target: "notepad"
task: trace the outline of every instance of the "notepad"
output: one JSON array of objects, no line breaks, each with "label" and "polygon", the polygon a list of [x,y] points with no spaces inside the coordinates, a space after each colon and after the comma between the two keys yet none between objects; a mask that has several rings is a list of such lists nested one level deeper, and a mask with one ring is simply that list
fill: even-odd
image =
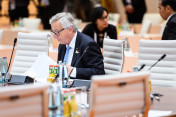
[{"label": "notepad", "polygon": [[158,117],[167,116],[171,115],[172,111],[166,111],[154,110],[150,110],[148,116],[149,117]]}]

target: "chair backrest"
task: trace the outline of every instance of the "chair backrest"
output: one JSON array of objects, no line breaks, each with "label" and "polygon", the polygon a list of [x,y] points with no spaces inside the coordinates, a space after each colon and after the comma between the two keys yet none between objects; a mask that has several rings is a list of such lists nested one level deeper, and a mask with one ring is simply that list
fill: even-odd
[{"label": "chair backrest", "polygon": [[145,13],[142,21],[143,22],[146,20],[150,20],[152,25],[157,25],[161,24],[163,20],[160,15],[159,13]]},{"label": "chair backrest", "polygon": [[24,26],[27,30],[38,30],[39,28],[40,22],[41,24],[41,19],[39,18],[23,18],[23,22]]},{"label": "chair backrest", "polygon": [[116,13],[109,13],[109,23],[115,25],[113,26],[118,26],[119,21],[120,17],[120,14]]},{"label": "chair backrest", "polygon": [[123,65],[124,60],[124,56],[123,41],[121,40],[116,40],[112,39],[104,38],[103,46],[103,50],[104,64],[105,73],[108,74],[117,73],[121,73]]},{"label": "chair backrest", "polygon": [[151,74],[150,78],[152,83],[152,85],[165,86],[176,86],[176,48],[176,40],[140,40],[139,48],[138,61],[138,65],[140,66],[143,64],[145,64],[145,66],[144,70],[146,70],[150,68],[163,54],[166,54],[166,57],[155,65],[154,67],[150,69]]},{"label": "chair backrest", "polygon": [[142,26],[140,32],[141,35],[146,34],[149,32],[149,29],[151,25],[151,21],[146,19],[146,21],[145,19],[142,23]]},{"label": "chair backrest", "polygon": [[90,112],[89,117],[131,117],[134,115],[144,114],[144,117],[148,117],[148,112],[150,99],[149,94],[149,85],[148,78],[150,74],[147,72],[139,72],[137,73],[117,74],[110,75],[94,76],[93,75],[91,84],[90,105]]},{"label": "chair backrest", "polygon": [[27,71],[33,64],[37,58],[39,54],[43,53],[47,55],[48,55],[49,48],[48,45],[48,38],[47,33],[24,33],[20,32],[18,33],[17,44],[17,48],[15,57],[13,63],[11,71],[11,74],[16,75],[21,75]]},{"label": "chair backrest", "polygon": [[20,85],[5,87],[1,87],[0,94],[0,113],[2,117],[48,117],[48,96],[47,92],[49,87],[48,85],[43,85],[39,84],[41,85]]}]

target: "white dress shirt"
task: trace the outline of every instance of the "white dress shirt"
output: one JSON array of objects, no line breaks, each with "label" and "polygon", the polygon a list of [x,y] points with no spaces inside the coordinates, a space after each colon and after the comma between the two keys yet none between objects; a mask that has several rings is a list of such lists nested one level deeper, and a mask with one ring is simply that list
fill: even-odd
[{"label": "white dress shirt", "polygon": [[[74,36],[69,45],[71,48],[69,49],[68,60],[68,65],[72,66],[71,65],[71,64],[74,52],[75,48],[76,39],[77,35],[77,31]],[[76,78],[76,68],[74,68],[70,76]]]}]

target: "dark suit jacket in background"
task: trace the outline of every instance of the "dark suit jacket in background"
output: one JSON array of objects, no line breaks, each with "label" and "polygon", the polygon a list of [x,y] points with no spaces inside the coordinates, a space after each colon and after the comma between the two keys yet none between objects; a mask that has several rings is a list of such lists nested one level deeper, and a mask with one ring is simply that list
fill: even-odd
[{"label": "dark suit jacket in background", "polygon": [[[91,24],[87,24],[83,30],[82,33],[83,33],[93,38],[94,40],[94,33],[95,31],[97,35],[97,42],[102,49],[103,46],[103,42],[99,42],[99,38],[98,36],[101,32],[102,33],[104,34],[106,31],[108,37],[109,35],[109,38],[114,39],[116,40],[117,38],[117,31],[116,27],[110,24],[107,25],[109,26],[102,31],[99,31],[96,24],[90,23]],[[104,35],[103,38],[104,40]]]},{"label": "dark suit jacket in background", "polygon": [[38,13],[40,14],[38,14],[41,19],[42,23],[43,23],[44,29],[51,29],[51,27],[49,23],[49,19],[56,14],[63,11],[65,5],[67,1],[68,0],[49,0],[49,6],[41,6],[41,0],[38,0],[39,4],[38,9]]},{"label": "dark suit jacket in background", "polygon": [[[104,69],[103,57],[101,53],[100,48],[96,42],[90,37],[86,35],[79,32],[78,31],[76,39],[75,48],[73,55],[72,62],[71,61],[71,66],[76,67],[77,73],[76,76],[77,79],[81,79],[90,80],[90,77],[93,75],[98,75],[105,74]],[[63,61],[66,50],[66,45],[62,44],[60,44],[58,50],[58,61],[62,60]],[[76,63],[83,53],[84,51],[89,45],[89,47],[87,51],[83,56],[81,60],[78,62],[77,66],[75,66]]]},{"label": "dark suit jacket in background", "polygon": [[171,16],[167,23],[163,33],[162,40],[176,40],[176,14],[172,15],[174,16]]},{"label": "dark suit jacket in background", "polygon": [[[134,13],[131,14],[127,13],[125,14],[127,14],[128,22],[131,23],[141,23],[142,21],[143,15],[144,15],[146,11],[146,7],[145,0],[131,0],[132,5],[134,9]],[[128,5],[127,0],[123,0],[123,2],[124,6]]]}]

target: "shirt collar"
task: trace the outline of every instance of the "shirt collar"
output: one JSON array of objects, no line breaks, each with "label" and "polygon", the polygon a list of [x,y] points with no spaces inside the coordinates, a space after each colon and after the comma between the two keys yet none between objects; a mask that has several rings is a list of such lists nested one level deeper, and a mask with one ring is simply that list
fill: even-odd
[{"label": "shirt collar", "polygon": [[72,49],[76,48],[75,47],[75,44],[77,35],[77,31],[74,36],[69,45],[71,48]]}]

